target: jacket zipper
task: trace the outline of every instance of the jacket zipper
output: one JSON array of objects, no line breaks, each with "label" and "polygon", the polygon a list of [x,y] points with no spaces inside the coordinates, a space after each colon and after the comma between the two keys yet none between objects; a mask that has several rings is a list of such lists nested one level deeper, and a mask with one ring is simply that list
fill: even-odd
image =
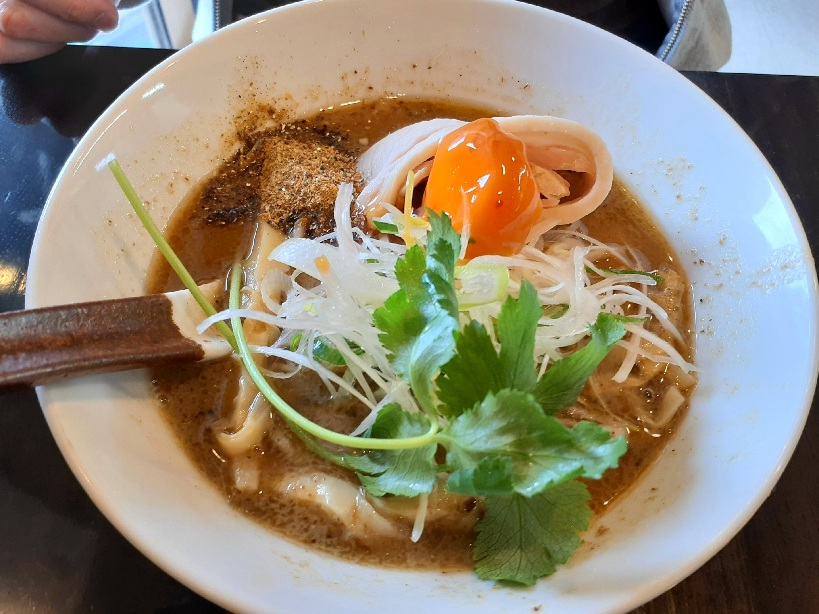
[{"label": "jacket zipper", "polygon": [[[693,0],[684,0],[679,16],[671,33],[671,35],[666,45],[659,56],[659,59],[665,62],[673,49],[680,35],[687,18],[690,11]],[[217,2],[220,0],[215,0],[213,1]]]},{"label": "jacket zipper", "polygon": [[221,0],[213,0],[213,4],[214,16],[213,22],[214,32],[222,28],[223,24],[221,22]]}]

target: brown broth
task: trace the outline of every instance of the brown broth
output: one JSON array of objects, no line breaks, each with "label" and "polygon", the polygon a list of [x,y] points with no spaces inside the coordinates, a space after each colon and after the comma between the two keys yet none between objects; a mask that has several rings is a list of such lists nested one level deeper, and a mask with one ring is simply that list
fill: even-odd
[{"label": "brown broth", "polygon": [[[608,244],[635,245],[634,237],[640,237],[638,249],[655,270],[669,281],[673,275],[679,276],[676,285],[680,295],[667,298],[665,308],[686,339],[686,345],[682,346],[655,326],[652,330],[674,345],[687,360],[693,360],[693,306],[689,283],[672,248],[644,208],[622,183],[616,180],[611,192],[600,207],[584,220],[590,235]],[[601,480],[586,481],[592,496],[591,507],[595,513],[600,513],[633,485],[639,476],[657,457],[687,411],[680,411],[668,425],[658,429],[643,425],[628,430],[629,450],[620,461],[620,468],[606,472]],[[671,370],[662,370],[635,391],[610,380],[619,365],[622,354],[616,348],[598,369],[596,381],[607,400],[638,403],[650,411],[661,402],[663,389],[678,382]],[[661,302],[662,285],[647,292],[654,300]],[[588,386],[581,398],[588,396]]]},{"label": "brown broth", "polygon": [[[210,428],[232,404],[239,369],[232,360],[153,371],[152,380],[162,413],[195,463],[235,507],[292,540],[356,561],[381,566],[451,570],[471,568],[472,526],[481,513],[480,503],[468,498],[457,501],[456,510],[447,522],[428,522],[419,543],[410,542],[411,519],[402,523],[397,537],[362,540],[347,533],[344,523],[329,517],[317,507],[296,503],[270,486],[286,474],[317,472],[355,482],[356,477],[307,451],[302,443],[277,416],[263,441],[246,455],[262,462],[261,491],[249,493],[236,489],[230,463],[221,455]],[[238,190],[238,203],[214,203],[213,180],[195,190],[170,221],[166,237],[199,282],[224,277],[231,263],[248,253],[255,229],[254,217],[241,214],[228,223],[212,223],[215,205],[241,212],[255,206],[247,190]],[[591,235],[608,243],[628,244],[640,236],[639,248],[654,268],[682,276],[684,292],[672,303],[677,312],[671,315],[688,332],[693,315],[687,281],[669,245],[647,213],[618,182],[604,204],[586,220]],[[487,110],[447,104],[396,99],[323,110],[312,121],[341,135],[343,144],[355,154],[402,125],[445,115],[468,120],[488,115]],[[683,413],[664,429],[629,429],[629,450],[618,469],[608,471],[602,480],[589,482],[593,509],[597,513],[628,489],[659,454]],[[331,401],[320,384],[306,377],[290,389],[279,390],[286,400],[313,420],[326,422],[326,408]],[[180,283],[157,254],[149,278],[149,291],[160,292],[178,288]],[[334,427],[347,430],[361,419],[361,408],[352,405],[334,413]],[[214,176],[241,183],[242,173],[231,172],[231,164],[253,174],[253,161],[232,159]],[[668,379],[661,375],[651,381],[651,395],[645,392],[644,402],[656,404]],[[615,396],[621,393],[616,384],[608,383],[605,393]],[[690,359],[690,349],[678,348]]]}]

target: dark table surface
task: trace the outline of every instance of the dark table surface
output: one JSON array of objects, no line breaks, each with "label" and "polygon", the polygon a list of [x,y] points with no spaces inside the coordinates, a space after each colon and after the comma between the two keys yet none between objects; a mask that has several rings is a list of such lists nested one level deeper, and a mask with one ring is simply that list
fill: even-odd
[{"label": "dark table surface", "polygon": [[[201,612],[221,611],[164,573],[131,546],[92,504],[58,452],[32,389],[0,390],[0,612]],[[21,65],[0,68],[0,312],[22,308],[29,254],[39,214],[61,166],[87,128],[117,95],[171,52],[161,50],[71,47],[51,57]],[[641,613],[819,613],[819,415],[813,410],[796,451],[773,493],[743,530],[706,565],[668,592],[637,610]],[[814,253],[819,247],[819,78],[689,72],[686,76],[712,96],[749,134],[774,167],[794,201]]]}]

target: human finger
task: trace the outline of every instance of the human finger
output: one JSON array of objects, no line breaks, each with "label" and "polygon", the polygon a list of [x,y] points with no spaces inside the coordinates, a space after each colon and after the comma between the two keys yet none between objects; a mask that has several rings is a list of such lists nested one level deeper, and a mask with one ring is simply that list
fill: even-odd
[{"label": "human finger", "polygon": [[95,36],[98,30],[92,27],[70,23],[60,19],[18,0],[9,0],[0,4],[0,33],[11,39],[48,43],[63,43],[75,41],[85,41]]},{"label": "human finger", "polygon": [[116,6],[119,3],[112,0],[15,0],[21,2],[68,23],[92,27],[98,30],[110,30],[116,27],[119,18]]},{"label": "human finger", "polygon": [[58,43],[47,43],[9,38],[0,32],[0,64],[23,62],[41,57],[57,51],[65,45]]}]

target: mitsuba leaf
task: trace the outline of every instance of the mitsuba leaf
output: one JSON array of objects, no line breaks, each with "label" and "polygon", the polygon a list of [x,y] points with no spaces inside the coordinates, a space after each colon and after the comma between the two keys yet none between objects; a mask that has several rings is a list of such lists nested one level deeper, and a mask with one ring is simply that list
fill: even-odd
[{"label": "mitsuba leaf", "polygon": [[579,533],[588,529],[591,513],[587,505],[589,497],[586,487],[575,479],[549,489],[530,498],[515,494],[507,496],[491,496],[484,500],[485,515],[476,524],[477,537],[473,550],[473,558],[477,575],[482,579],[528,585],[534,585],[538,578],[552,574],[558,565],[565,563],[580,544]]},{"label": "mitsuba leaf", "polygon": [[435,211],[427,210],[430,230],[427,234],[426,245],[428,256],[428,268],[450,284],[452,288],[451,294],[453,314],[457,314],[457,303],[455,299],[454,274],[455,266],[461,247],[461,238],[459,233],[453,229],[450,217],[445,214],[438,215]]},{"label": "mitsuba leaf", "polygon": [[537,324],[543,312],[536,290],[530,282],[524,281],[521,286],[518,298],[507,297],[497,319],[496,330],[500,347],[500,359],[503,387],[529,392],[533,390],[537,379],[534,357],[534,349]]},{"label": "mitsuba leaf", "polygon": [[556,361],[544,374],[537,383],[534,390],[535,397],[547,414],[552,415],[575,404],[587,380],[612,348],[625,335],[625,329],[621,318],[601,311],[596,321],[590,328],[590,339],[584,347],[567,356]]},{"label": "mitsuba leaf", "polygon": [[427,252],[418,246],[410,247],[403,258],[397,261],[395,270],[400,289],[388,298],[384,305],[373,313],[374,324],[382,331],[379,339],[391,353],[391,362],[398,373],[408,381],[416,398],[423,409],[431,414],[434,410],[432,388],[433,382],[441,366],[451,358],[455,349],[455,339],[459,328],[457,302],[454,284],[454,270],[461,237],[453,230],[448,216],[438,216],[430,212],[431,229],[427,236]]},{"label": "mitsuba leaf", "polygon": [[441,434],[448,453],[446,459],[450,475],[446,485],[448,491],[459,494],[474,495],[520,494],[528,497],[575,477],[598,479],[606,469],[617,466],[620,457],[626,451],[626,441],[621,437],[613,438],[605,428],[590,422],[581,422],[570,429],[553,417],[545,414],[532,394],[505,389],[495,394],[491,393],[480,403],[451,421]]},{"label": "mitsuba leaf", "polygon": [[441,368],[441,372],[437,380],[438,398],[443,404],[440,410],[442,414],[451,417],[459,415],[482,401],[488,393],[497,391],[504,387],[500,359],[491,339],[484,326],[477,321],[473,320],[462,329],[457,339],[455,356]]},{"label": "mitsuba leaf", "polygon": [[474,320],[465,326],[458,337],[455,356],[443,366],[437,382],[439,399],[444,404],[440,409],[443,414],[451,417],[458,415],[482,401],[488,393],[507,388],[530,392],[534,389],[537,378],[534,359],[535,332],[542,310],[535,288],[526,280],[522,285],[518,298],[508,297],[503,304],[497,319],[496,329],[501,351],[497,352],[485,327]]},{"label": "mitsuba leaf", "polygon": [[[446,485],[447,492],[457,494],[481,496],[496,495],[508,495],[515,492],[515,467],[514,460],[509,456],[486,456],[475,460],[474,465],[461,469],[456,469],[451,473]],[[454,460],[455,456],[447,457]]]},{"label": "mitsuba leaf", "polygon": [[[437,483],[437,465],[434,458],[437,446],[433,444],[422,447],[398,450],[375,450],[360,456],[349,455],[344,458],[345,464],[356,471],[361,482],[372,495],[379,496],[390,494],[411,497],[431,492]],[[397,404],[390,404],[381,409],[375,422],[367,434],[371,437],[395,439],[422,435],[428,431],[430,424],[428,418],[422,413],[408,413]]]}]

